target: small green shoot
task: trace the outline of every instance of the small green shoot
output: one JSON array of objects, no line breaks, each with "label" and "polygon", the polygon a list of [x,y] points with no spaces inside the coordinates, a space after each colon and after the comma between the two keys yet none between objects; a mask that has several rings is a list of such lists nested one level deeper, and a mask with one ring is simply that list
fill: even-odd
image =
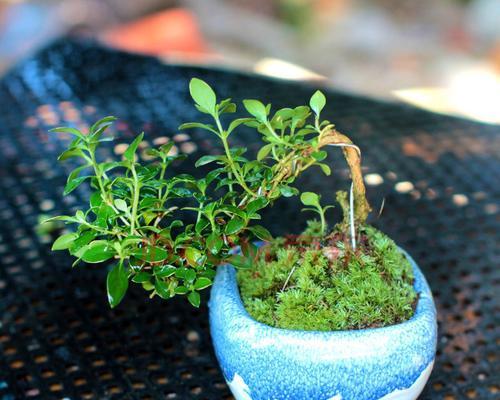
[{"label": "small green shoot", "polygon": [[315,212],[319,215],[321,223],[321,231],[324,237],[327,233],[327,226],[325,216],[327,210],[334,207],[333,205],[329,205],[322,207],[320,203],[321,196],[315,193],[311,192],[303,192],[300,197],[302,204],[308,207],[302,209],[302,211],[311,211]]}]

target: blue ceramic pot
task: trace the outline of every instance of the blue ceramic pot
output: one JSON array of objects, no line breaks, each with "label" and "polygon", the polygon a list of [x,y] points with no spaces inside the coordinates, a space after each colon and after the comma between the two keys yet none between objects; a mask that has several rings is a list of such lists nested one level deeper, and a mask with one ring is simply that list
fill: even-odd
[{"label": "blue ceramic pot", "polygon": [[416,311],[411,319],[403,323],[386,327],[360,330],[323,332],[288,330],[271,327],[252,319],[243,306],[237,285],[235,269],[229,265],[219,267],[211,292],[210,306],[210,326],[215,352],[228,385],[237,400],[349,400],[380,399],[389,400],[416,399],[430,376],[435,357],[437,332],[436,311],[431,292],[422,273],[414,261],[405,253],[413,267],[415,279],[414,286],[419,295]]}]

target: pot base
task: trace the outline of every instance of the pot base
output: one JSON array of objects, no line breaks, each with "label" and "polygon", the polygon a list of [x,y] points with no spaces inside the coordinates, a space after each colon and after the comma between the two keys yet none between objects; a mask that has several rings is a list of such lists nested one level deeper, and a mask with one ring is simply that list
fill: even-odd
[{"label": "pot base", "polygon": [[[403,389],[397,389],[379,399],[380,400],[414,400],[418,398],[429,378],[434,365],[434,359],[422,372],[415,382],[410,387]],[[242,377],[236,373],[235,374],[232,381],[225,381],[236,400],[252,400],[249,387],[245,383]],[[339,394],[325,400],[342,400],[342,396]]]}]

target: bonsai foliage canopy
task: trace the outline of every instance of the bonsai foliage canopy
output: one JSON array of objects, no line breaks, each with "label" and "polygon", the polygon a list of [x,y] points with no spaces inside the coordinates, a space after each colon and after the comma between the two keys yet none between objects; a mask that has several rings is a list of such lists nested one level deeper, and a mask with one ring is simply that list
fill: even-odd
[{"label": "bonsai foliage canopy", "polygon": [[[154,162],[141,162],[140,146],[145,134],[138,135],[128,147],[120,160],[104,161],[98,159],[97,148],[114,139],[106,134],[116,118],[107,116],[91,126],[87,135],[72,127],[55,128],[52,132],[70,135],[72,139],[67,149],[59,156],[59,160],[77,159],[82,162],[69,174],[64,191],[65,196],[87,183],[91,190],[87,208],[79,210],[73,215],[57,216],[49,219],[75,225],[76,229],[59,237],[53,244],[53,250],[67,250],[75,259],[74,266],[82,261],[88,263],[114,262],[106,278],[109,304],[114,307],[122,301],[130,282],[140,285],[151,295],[167,299],[184,294],[194,307],[201,305],[199,291],[211,286],[215,275],[215,268],[222,263],[229,263],[242,268],[249,267],[256,250],[251,241],[273,239],[267,229],[257,223],[261,218],[261,211],[282,196],[289,197],[301,193],[293,184],[302,173],[312,167],[318,168],[326,175],[330,175],[332,169],[324,162],[327,156],[324,146],[342,146],[353,180],[354,221],[357,226],[364,224],[370,208],[365,196],[365,189],[361,173],[359,150],[348,137],[338,132],[328,120],[321,120],[321,113],[326,104],[326,97],[319,91],[315,91],[308,104],[271,111],[271,106],[255,99],[242,100],[248,116],[241,118],[229,118],[238,107],[230,98],[220,99],[206,82],[194,77],[188,87],[197,109],[211,119],[212,123],[190,122],[181,125],[180,129],[203,129],[213,134],[222,145],[223,151],[218,155],[205,155],[196,161],[196,167],[208,165],[213,167],[200,178],[185,174],[169,175],[168,170],[172,163],[180,162],[185,156],[172,154],[172,142],[144,151]],[[257,130],[263,142],[255,158],[250,157],[245,148],[232,146],[231,139],[242,125]],[[243,250],[241,255],[232,254],[231,249],[238,245]]]}]

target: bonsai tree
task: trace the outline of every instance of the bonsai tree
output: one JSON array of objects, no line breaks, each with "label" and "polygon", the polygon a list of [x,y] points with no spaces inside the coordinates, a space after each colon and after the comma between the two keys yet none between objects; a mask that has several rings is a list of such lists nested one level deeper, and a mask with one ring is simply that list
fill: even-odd
[{"label": "bonsai tree", "polygon": [[[218,264],[229,263],[242,269],[238,276],[244,302],[253,317],[276,326],[297,326],[289,320],[302,319],[301,314],[277,318],[283,305],[293,308],[293,299],[286,300],[286,295],[294,296],[299,305],[307,293],[307,285],[316,282],[320,293],[324,285],[342,284],[333,278],[346,279],[336,272],[349,271],[356,264],[360,282],[374,284],[365,277],[389,254],[392,258],[382,272],[396,300],[388,303],[390,316],[384,315],[381,322],[392,322],[409,317],[415,297],[411,287],[411,269],[389,238],[365,224],[370,208],[366,199],[359,148],[328,121],[320,117],[327,100],[319,90],[314,93],[308,105],[271,111],[271,105],[254,99],[243,100],[243,106],[249,115],[244,118],[229,119],[238,106],[229,99],[220,100],[208,84],[194,77],[188,86],[196,108],[211,119],[212,123],[191,122],[181,125],[180,129],[200,128],[209,131],[222,145],[221,155],[204,155],[195,162],[197,167],[209,164],[214,167],[200,178],[185,174],[169,175],[170,164],[186,157],[171,153],[172,142],[145,151],[155,161],[146,163],[140,162],[137,152],[145,134],[137,136],[118,161],[100,161],[97,156],[98,146],[113,139],[104,134],[116,118],[107,116],[92,125],[87,134],[71,127],[55,128],[52,132],[70,134],[73,138],[67,149],[58,157],[62,161],[72,158],[80,159],[82,163],[69,174],[64,194],[68,194],[84,183],[90,186],[89,206],[75,214],[49,218],[74,225],[76,229],[59,237],[52,246],[53,250],[66,250],[76,258],[74,264],[113,261],[107,276],[107,291],[110,307],[116,307],[123,298],[130,283],[141,285],[150,295],[167,299],[183,294],[195,308],[200,305],[199,291],[211,286]],[[344,220],[329,231],[324,214],[329,207],[323,207],[317,194],[308,192],[302,193],[293,185],[298,177],[313,166],[330,176],[330,167],[324,163],[327,156],[326,146],[341,147],[351,173],[352,183],[349,194],[340,191],[336,197],[344,212]],[[304,236],[292,240],[273,239],[268,230],[258,223],[261,211],[279,198],[299,195],[303,204],[320,215],[320,223],[310,222]],[[262,144],[255,158],[250,158],[245,148],[231,146],[231,138],[242,124],[255,130],[261,135]],[[255,240],[271,241],[266,255],[256,249]],[[320,300],[329,306],[339,299],[316,296],[312,300]],[[306,318],[306,327],[318,328]],[[238,245],[242,251],[236,254],[231,250]],[[299,260],[305,265],[298,269]]]}]

